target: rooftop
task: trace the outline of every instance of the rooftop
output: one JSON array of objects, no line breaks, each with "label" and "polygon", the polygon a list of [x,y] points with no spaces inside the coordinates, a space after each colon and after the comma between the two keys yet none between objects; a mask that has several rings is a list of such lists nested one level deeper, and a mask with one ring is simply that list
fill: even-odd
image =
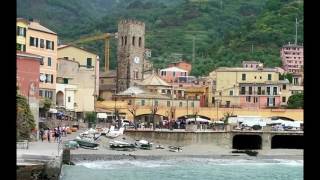
[{"label": "rooftop", "polygon": [[234,67],[221,67],[217,69],[214,71],[219,72],[277,72],[277,69],[273,68],[268,68],[254,69],[250,68]]},{"label": "rooftop", "polygon": [[73,45],[64,45],[62,44],[58,46],[58,50],[61,49],[69,47],[73,47],[87,52],[93,54],[97,56],[97,53],[90,51],[82,47],[80,47]]},{"label": "rooftop", "polygon": [[187,71],[177,67],[170,67],[168,68],[162,69],[159,71],[165,71],[178,72],[189,72]]},{"label": "rooftop", "polygon": [[21,51],[16,51],[16,55],[18,56],[27,57],[39,59],[43,59],[45,57],[34,54]]},{"label": "rooftop", "polygon": [[32,29],[44,32],[53,34],[57,35],[58,34],[54,32],[47,28],[43,26],[38,22],[32,21],[30,21],[28,27],[30,29]]},{"label": "rooftop", "polygon": [[169,97],[162,95],[149,92],[142,89],[138,87],[134,86],[133,86],[129,88],[128,89],[117,94],[117,96],[127,96],[131,97],[146,98],[164,99],[170,99]]},{"label": "rooftop", "polygon": [[140,83],[141,85],[152,86],[171,86],[168,83],[163,80],[155,73],[154,73],[150,75]]},{"label": "rooftop", "polygon": [[260,64],[262,62],[258,61],[244,61],[241,63],[245,63],[256,64]]},{"label": "rooftop", "polygon": [[290,44],[283,45],[283,47],[298,47],[303,48],[303,45],[294,44],[288,43]]}]

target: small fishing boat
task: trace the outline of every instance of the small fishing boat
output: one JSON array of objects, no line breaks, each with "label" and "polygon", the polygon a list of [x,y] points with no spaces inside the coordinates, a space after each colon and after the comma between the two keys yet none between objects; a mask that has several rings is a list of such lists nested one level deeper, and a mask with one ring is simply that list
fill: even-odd
[{"label": "small fishing boat", "polygon": [[181,152],[182,150],[182,146],[169,146],[169,151],[172,152]]},{"label": "small fishing boat", "polygon": [[99,144],[94,142],[94,141],[89,140],[91,139],[81,139],[77,138],[73,140],[76,141],[79,145],[81,147],[86,147],[95,148],[99,146]]},{"label": "small fishing boat", "polygon": [[125,148],[135,148],[135,145],[124,141],[113,140],[115,141],[110,141],[109,144],[110,148],[114,149]]},{"label": "small fishing boat", "polygon": [[143,149],[150,150],[152,147],[153,143],[148,142],[150,141],[142,140],[137,140],[137,142],[135,143],[138,148]]}]

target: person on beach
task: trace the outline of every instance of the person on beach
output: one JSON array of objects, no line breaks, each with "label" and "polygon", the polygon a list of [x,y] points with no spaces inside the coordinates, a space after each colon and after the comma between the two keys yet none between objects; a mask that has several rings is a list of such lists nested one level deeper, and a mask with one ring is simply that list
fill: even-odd
[{"label": "person on beach", "polygon": [[51,133],[50,129],[48,129],[47,134],[48,141],[50,144],[50,140],[51,136],[50,138],[51,134]]},{"label": "person on beach", "polygon": [[43,141],[44,131],[42,127],[40,131],[40,136],[43,143]]}]

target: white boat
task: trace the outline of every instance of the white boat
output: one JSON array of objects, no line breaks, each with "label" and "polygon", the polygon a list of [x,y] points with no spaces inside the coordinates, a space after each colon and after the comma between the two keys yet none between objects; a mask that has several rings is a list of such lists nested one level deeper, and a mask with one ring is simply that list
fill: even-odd
[{"label": "white boat", "polygon": [[109,144],[110,148],[135,148],[135,145],[124,141],[113,140],[115,141],[110,141]]},{"label": "white boat", "polygon": [[153,143],[148,142],[150,141],[142,140],[137,140],[137,142],[135,143],[137,147],[139,147],[141,149],[146,149],[150,150],[152,147]]},{"label": "white boat", "polygon": [[124,129],[125,128],[121,128],[118,130],[112,130],[112,126],[110,129],[110,130],[106,135],[106,137],[111,138],[115,138],[121,135],[123,135]]}]

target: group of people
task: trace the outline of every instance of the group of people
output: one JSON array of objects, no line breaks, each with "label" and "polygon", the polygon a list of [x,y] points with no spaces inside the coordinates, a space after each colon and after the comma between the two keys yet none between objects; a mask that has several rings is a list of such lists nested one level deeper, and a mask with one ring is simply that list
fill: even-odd
[{"label": "group of people", "polygon": [[49,143],[50,141],[51,143],[51,138],[54,138],[54,142],[60,142],[62,136],[66,136],[67,134],[67,127],[63,127],[59,126],[53,129],[50,129],[48,128],[44,130],[43,127],[40,131],[40,137],[43,143],[44,139],[47,139]]}]

